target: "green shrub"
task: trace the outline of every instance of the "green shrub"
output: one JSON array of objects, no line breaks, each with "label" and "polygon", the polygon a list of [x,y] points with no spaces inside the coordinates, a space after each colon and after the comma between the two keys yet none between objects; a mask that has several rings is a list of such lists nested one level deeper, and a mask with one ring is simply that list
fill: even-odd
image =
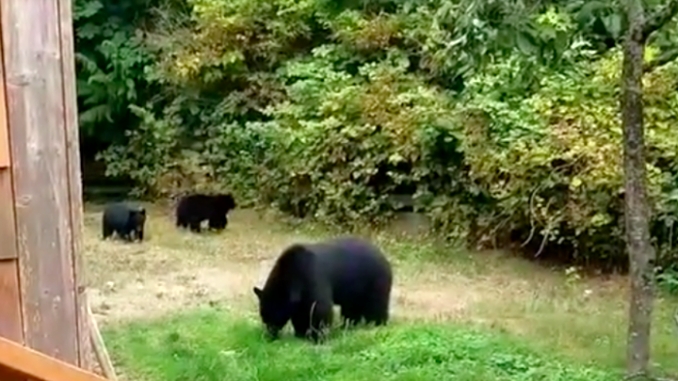
[{"label": "green shrub", "polygon": [[[135,68],[153,51],[155,64],[146,67],[144,80],[163,91],[152,99],[125,98],[144,107],[130,106],[139,126],[127,128],[124,137],[99,156],[107,163],[108,175],[126,175],[136,181],[139,193],[164,196],[188,190],[232,190],[244,201],[273,206],[285,212],[345,226],[386,223],[397,208],[392,195],[412,196],[415,209],[427,215],[436,231],[448,238],[482,245],[517,246],[532,254],[574,262],[624,265],[622,140],[618,106],[620,51],[599,49],[606,36],[594,35],[582,16],[553,4],[526,9],[522,2],[453,3],[435,0],[411,2],[369,1],[360,6],[350,0],[332,4],[323,0],[240,0],[236,1],[192,0],[157,19],[148,32],[142,52],[126,63]],[[673,62],[646,75],[646,111],[649,187],[653,209],[652,230],[664,266],[676,260],[678,241],[673,227],[678,215],[678,131],[676,127],[678,64]]]}]

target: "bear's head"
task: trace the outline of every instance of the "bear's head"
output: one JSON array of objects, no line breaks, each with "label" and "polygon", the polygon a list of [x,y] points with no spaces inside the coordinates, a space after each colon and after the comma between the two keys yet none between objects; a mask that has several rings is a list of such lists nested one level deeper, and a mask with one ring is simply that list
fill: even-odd
[{"label": "bear's head", "polygon": [[144,226],[146,218],[146,211],[144,207],[140,206],[132,207],[129,211],[128,224],[142,230]]},{"label": "bear's head", "polygon": [[258,299],[260,316],[268,334],[272,339],[276,339],[283,328],[291,317],[294,303],[291,297],[283,295],[280,293],[254,287],[253,290]]},{"label": "bear's head", "polygon": [[226,214],[231,210],[236,209],[236,204],[233,196],[229,193],[225,194],[219,194],[215,196],[215,206],[217,210],[221,213]]}]

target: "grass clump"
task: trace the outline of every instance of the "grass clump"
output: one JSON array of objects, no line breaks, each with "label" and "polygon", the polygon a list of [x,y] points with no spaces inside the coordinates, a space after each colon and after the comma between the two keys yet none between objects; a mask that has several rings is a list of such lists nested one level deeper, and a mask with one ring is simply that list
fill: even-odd
[{"label": "grass clump", "polygon": [[224,311],[211,309],[197,311],[153,321],[125,323],[108,329],[105,334],[118,365],[124,372],[137,379],[152,381],[243,381],[247,380],[268,381],[322,380],[335,381],[433,380],[481,381],[504,380],[541,380],[594,381],[619,380],[619,374],[614,371],[573,364],[544,354],[538,354],[508,337],[491,335],[481,331],[449,325],[431,324],[406,325],[397,323],[381,329],[359,329],[348,332],[338,330],[326,344],[317,346],[287,335],[279,341],[269,342],[263,338],[261,328],[255,318],[234,318]]}]

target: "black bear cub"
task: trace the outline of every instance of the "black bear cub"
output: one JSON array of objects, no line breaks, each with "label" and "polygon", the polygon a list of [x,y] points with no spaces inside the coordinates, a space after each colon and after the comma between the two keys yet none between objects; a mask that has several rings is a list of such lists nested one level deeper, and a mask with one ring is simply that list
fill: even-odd
[{"label": "black bear cub", "polygon": [[195,232],[201,232],[201,221],[208,220],[210,229],[221,230],[225,229],[228,223],[227,216],[228,212],[236,207],[235,200],[231,194],[218,194],[214,195],[198,194],[190,194],[182,197],[179,201],[176,208],[176,226],[186,228],[186,227]]},{"label": "black bear cub", "polygon": [[256,287],[252,288],[259,301],[259,313],[269,335],[274,339],[291,318],[296,337],[310,337],[315,343],[324,335],[324,331],[331,326],[333,318],[333,304],[339,305],[344,322],[352,326],[364,319],[366,323],[386,324],[389,316],[389,304],[393,278],[391,265],[379,248],[362,239],[350,237],[342,237],[316,243],[294,244],[286,248],[279,257],[270,273],[263,289]]},{"label": "black bear cub", "polygon": [[146,211],[142,206],[129,204],[124,202],[115,202],[107,205],[103,213],[102,222],[103,238],[106,239],[115,233],[121,238],[131,242],[137,239],[141,242],[144,236],[144,227],[146,219]]}]

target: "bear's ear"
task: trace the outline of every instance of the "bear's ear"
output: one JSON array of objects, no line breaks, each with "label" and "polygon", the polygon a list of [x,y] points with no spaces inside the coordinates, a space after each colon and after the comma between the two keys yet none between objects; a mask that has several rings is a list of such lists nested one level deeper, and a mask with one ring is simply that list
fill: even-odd
[{"label": "bear's ear", "polygon": [[260,288],[256,287],[253,287],[253,291],[258,298],[260,299],[262,296],[263,292]]}]

